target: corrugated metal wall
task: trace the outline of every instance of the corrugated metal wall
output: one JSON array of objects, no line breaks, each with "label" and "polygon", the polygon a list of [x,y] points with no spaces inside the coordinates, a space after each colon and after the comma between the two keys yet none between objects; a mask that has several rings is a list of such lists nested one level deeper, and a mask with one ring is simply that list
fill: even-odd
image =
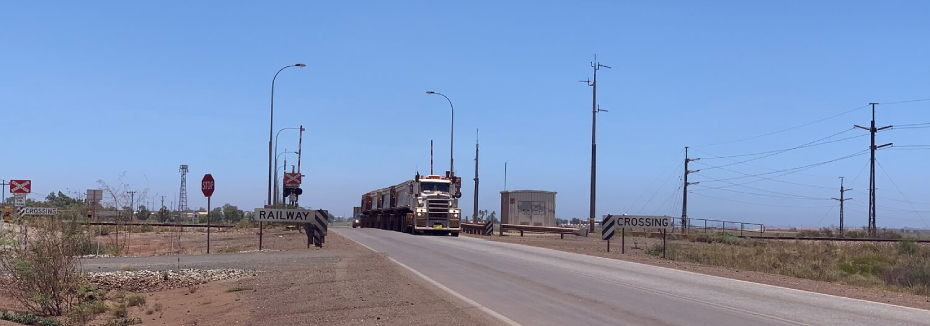
[{"label": "corrugated metal wall", "polygon": [[555,200],[556,192],[533,190],[517,190],[513,191],[501,191],[501,223],[508,224],[543,226],[555,226]]}]

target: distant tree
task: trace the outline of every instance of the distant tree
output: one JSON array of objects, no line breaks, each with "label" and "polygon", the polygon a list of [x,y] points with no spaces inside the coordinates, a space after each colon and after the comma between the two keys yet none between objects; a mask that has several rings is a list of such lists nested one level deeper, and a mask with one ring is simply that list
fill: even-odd
[{"label": "distant tree", "polygon": [[168,210],[166,207],[162,207],[158,212],[157,214],[157,218],[159,222],[164,222],[168,221],[170,215]]},{"label": "distant tree", "polygon": [[81,204],[83,202],[75,198],[70,197],[66,195],[60,191],[58,191],[57,194],[54,192],[50,193],[45,199],[48,206],[63,208],[69,207],[73,205]]},{"label": "distant tree", "polygon": [[577,218],[572,218],[571,220],[571,224],[576,225],[577,225],[581,224],[581,220],[580,219],[576,217]]},{"label": "distant tree", "polygon": [[119,220],[124,221],[128,221],[132,218],[133,210],[128,206],[124,206],[121,211],[119,216]]},{"label": "distant tree", "polygon": [[497,224],[499,223],[496,216],[496,211],[492,211],[489,215],[488,220],[489,221],[492,223]]},{"label": "distant tree", "polygon": [[557,225],[563,225],[568,224],[569,221],[565,219],[558,218],[557,217],[555,221]]},{"label": "distant tree", "polygon": [[145,221],[151,216],[152,212],[143,205],[140,205],[139,209],[136,215],[137,218],[142,221]]},{"label": "distant tree", "polygon": [[222,206],[222,219],[230,223],[236,223],[243,219],[245,215],[243,211],[236,206],[230,204],[226,204]]},{"label": "distant tree", "polygon": [[245,212],[244,219],[249,222],[254,222],[254,213],[250,211],[249,212]]}]

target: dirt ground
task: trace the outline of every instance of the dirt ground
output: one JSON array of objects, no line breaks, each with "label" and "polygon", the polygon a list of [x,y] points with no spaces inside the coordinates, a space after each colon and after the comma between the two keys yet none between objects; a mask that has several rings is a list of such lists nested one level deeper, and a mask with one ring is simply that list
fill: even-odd
[{"label": "dirt ground", "polygon": [[[146,306],[130,308],[130,317],[140,318],[143,325],[433,325],[496,325],[497,321],[452,297],[392,263],[385,256],[373,252],[331,231],[323,248],[306,249],[306,235],[280,227],[265,230],[263,249],[298,255],[305,250],[323,250],[335,253],[298,265],[294,258],[275,264],[257,275],[236,280],[212,282],[198,286],[195,291],[185,288],[146,293]],[[249,251],[257,249],[257,230],[232,230],[211,234],[212,251]],[[169,254],[172,233],[134,233],[130,238],[132,256]],[[181,249],[186,253],[197,253],[205,250],[206,234],[198,232],[183,232],[181,236]],[[21,307],[8,297],[0,295],[0,309],[22,311]],[[113,318],[110,313],[103,313],[93,324],[102,325]],[[1,320],[0,325],[19,325]],[[154,311],[155,304],[161,304],[161,311]]]},{"label": "dirt ground", "polygon": [[[182,254],[206,254],[207,234],[204,228],[156,228],[156,231],[142,233],[136,232],[130,233],[123,229],[118,234],[112,231],[109,235],[96,237],[103,246],[116,243],[117,240],[126,247],[123,251],[123,256],[144,256]],[[211,253],[236,252],[258,250],[259,233],[257,228],[247,229],[226,228],[224,229],[211,229],[210,236]],[[281,250],[302,248],[306,248],[306,236],[299,233],[296,229],[286,230],[283,226],[265,227],[262,233],[262,249],[269,250]]]},{"label": "dirt ground", "polygon": [[[567,235],[561,240],[558,235],[525,233],[522,238],[518,233],[506,234],[500,238],[495,232],[494,236],[465,235],[489,240],[533,246],[569,252],[634,262],[747,281],[826,294],[924,309],[930,309],[930,297],[872,288],[868,288],[825,282],[751,271],[729,269],[686,262],[673,261],[646,254],[645,250],[654,245],[662,243],[662,239],[626,236],[625,254],[621,254],[621,241],[618,234],[611,242],[611,251],[607,253],[607,242],[602,240],[599,234],[586,237]],[[686,242],[690,245],[701,245],[696,243]]]}]

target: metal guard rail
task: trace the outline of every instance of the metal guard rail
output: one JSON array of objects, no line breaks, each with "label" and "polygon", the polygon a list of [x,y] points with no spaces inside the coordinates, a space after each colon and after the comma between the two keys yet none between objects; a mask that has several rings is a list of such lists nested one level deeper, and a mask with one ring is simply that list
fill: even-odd
[{"label": "metal guard rail", "polygon": [[520,232],[521,238],[524,234],[524,232],[545,233],[555,233],[560,234],[560,238],[564,239],[564,234],[573,234],[578,231],[578,229],[572,228],[552,227],[536,226],[524,225],[504,224],[500,224],[499,235],[501,237],[506,230],[516,230]]},{"label": "metal guard rail", "polygon": [[468,234],[491,235],[493,234],[493,223],[489,222],[484,224],[474,223],[461,223],[462,231]]}]

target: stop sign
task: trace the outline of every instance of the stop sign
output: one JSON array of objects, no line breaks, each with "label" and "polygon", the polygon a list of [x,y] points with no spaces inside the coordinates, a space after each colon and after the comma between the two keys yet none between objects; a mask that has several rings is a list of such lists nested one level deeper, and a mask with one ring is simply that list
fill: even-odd
[{"label": "stop sign", "polygon": [[211,197],[214,192],[214,179],[211,174],[205,174],[202,180],[202,191],[205,197]]}]

